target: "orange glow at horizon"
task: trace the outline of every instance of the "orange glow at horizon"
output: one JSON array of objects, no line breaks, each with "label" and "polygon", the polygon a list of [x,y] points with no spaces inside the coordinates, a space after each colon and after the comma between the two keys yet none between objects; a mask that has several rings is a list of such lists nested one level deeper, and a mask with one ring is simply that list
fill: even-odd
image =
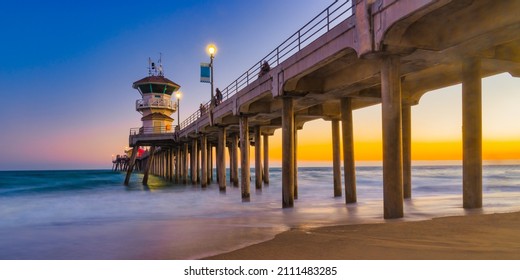
[{"label": "orange glow at horizon", "polygon": [[[462,160],[462,119],[461,84],[425,93],[418,105],[412,107],[412,160],[426,161],[433,160]],[[482,79],[482,130],[483,134],[482,153],[483,160],[520,160],[520,122],[514,121],[520,119],[520,111],[516,108],[520,102],[520,95],[517,90],[520,86],[520,79],[514,78],[506,73]],[[354,145],[354,156],[357,161],[382,161],[381,106],[375,105],[362,109],[353,111]],[[331,126],[330,121],[316,120],[305,123],[302,130],[298,130],[297,149],[298,162],[332,162],[332,152]],[[277,130],[270,140],[270,160],[281,161],[281,130]]]},{"label": "orange glow at horizon", "polygon": [[[412,142],[412,160],[416,161],[443,160],[462,160],[462,141],[439,141],[437,142]],[[490,160],[494,161],[501,160],[516,160],[520,159],[520,140],[488,140],[483,142],[482,155],[484,160]],[[321,162],[332,162],[332,145],[328,143],[321,143],[298,144],[298,161]],[[359,141],[354,143],[354,153],[356,161],[382,161],[382,143],[377,141]],[[272,144],[269,152],[270,160],[277,161],[281,161],[281,146]]]}]

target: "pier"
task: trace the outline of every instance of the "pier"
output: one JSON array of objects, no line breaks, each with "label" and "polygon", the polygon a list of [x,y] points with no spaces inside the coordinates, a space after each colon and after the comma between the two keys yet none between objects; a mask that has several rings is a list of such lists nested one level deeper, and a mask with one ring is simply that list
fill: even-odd
[{"label": "pier", "polygon": [[[126,170],[125,184],[129,184],[130,176],[134,169],[139,147],[149,146],[148,156],[142,157],[141,169],[144,173],[143,183],[147,184],[148,174],[152,173],[175,183],[207,185],[215,180],[222,192],[231,186],[240,186],[242,201],[250,201],[251,184],[258,189],[269,183],[269,137],[278,129],[282,129],[282,179],[281,208],[293,207],[298,195],[296,154],[299,130],[306,122],[318,119],[330,121],[332,129],[333,162],[334,180],[331,185],[331,194],[345,197],[345,203],[357,203],[352,111],[379,104],[382,109],[384,219],[404,217],[403,199],[411,199],[411,106],[417,105],[424,94],[433,90],[462,83],[463,155],[463,188],[462,207],[469,209],[482,207],[482,101],[481,78],[506,72],[517,78],[520,72],[520,1],[464,0],[426,0],[420,1],[398,0],[337,0],[221,91],[222,99],[217,106],[209,101],[185,120],[175,130],[171,125],[172,118],[157,115],[158,110],[171,113],[176,110],[175,103],[153,103],[143,100],[135,104],[138,111],[152,110],[141,120],[160,120],[165,122],[151,130],[144,128],[131,128],[128,145],[134,148]],[[255,147],[254,162],[255,182],[250,181],[249,148],[252,143]],[[134,83],[135,89],[144,84],[156,84],[158,78],[153,76]],[[162,92],[171,94],[178,85],[164,78],[159,80],[162,84],[172,86]],[[264,60],[271,66],[268,71],[261,70]],[[226,162],[230,163],[230,178],[226,178]],[[341,146],[343,150],[343,178],[341,178]],[[241,152],[238,160],[238,148]]]}]

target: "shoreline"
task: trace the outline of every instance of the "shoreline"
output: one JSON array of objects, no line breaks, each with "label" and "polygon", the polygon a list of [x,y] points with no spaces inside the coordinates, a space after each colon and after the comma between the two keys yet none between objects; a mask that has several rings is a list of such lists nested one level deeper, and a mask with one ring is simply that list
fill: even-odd
[{"label": "shoreline", "polygon": [[386,221],[382,223],[332,226],[321,227],[309,229],[295,228],[276,235],[273,239],[226,253],[204,258],[206,260],[332,260],[516,260],[520,259],[520,212],[480,214],[469,214],[462,216],[451,216],[419,221],[408,221],[403,219]]}]

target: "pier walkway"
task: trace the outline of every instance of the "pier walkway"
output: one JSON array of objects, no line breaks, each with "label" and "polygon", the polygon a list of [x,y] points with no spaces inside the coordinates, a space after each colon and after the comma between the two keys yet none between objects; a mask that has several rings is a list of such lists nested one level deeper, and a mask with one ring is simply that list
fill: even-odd
[{"label": "pier walkway", "polygon": [[[456,84],[462,83],[463,155],[463,207],[468,208],[482,208],[482,117],[481,78],[505,72],[517,77],[520,73],[520,1],[464,0],[337,0],[234,81],[222,91],[223,101],[209,112],[197,111],[184,121],[177,132],[158,134],[146,134],[133,129],[128,140],[131,147],[152,146],[144,172],[146,178],[151,167],[154,173],[176,182],[199,183],[204,187],[213,179],[213,147],[216,147],[216,161],[218,184],[223,191],[226,187],[226,146],[230,156],[230,184],[241,187],[242,199],[248,201],[250,193],[249,144],[255,144],[255,187],[260,188],[269,181],[269,164],[268,153],[269,137],[277,129],[282,128],[282,207],[292,207],[297,196],[296,165],[297,131],[308,121],[322,119],[330,121],[332,129],[334,192],[336,196],[345,195],[345,203],[355,203],[357,199],[353,139],[352,111],[377,104],[382,105],[384,218],[403,218],[403,199],[411,197],[411,106],[418,104],[422,95],[429,91]],[[344,189],[342,185],[340,153],[343,146]],[[132,155],[125,183],[129,180],[136,155]],[[271,67],[267,73],[261,73],[262,61],[267,61]],[[239,176],[238,152],[239,143],[241,152]],[[211,108],[209,101],[204,106]]]}]

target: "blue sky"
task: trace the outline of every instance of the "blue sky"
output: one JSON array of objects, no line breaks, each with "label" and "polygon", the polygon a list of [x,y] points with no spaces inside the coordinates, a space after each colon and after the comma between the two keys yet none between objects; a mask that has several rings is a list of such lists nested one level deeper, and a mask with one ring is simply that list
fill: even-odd
[{"label": "blue sky", "polygon": [[[229,0],[213,1],[22,1],[2,2],[0,58],[0,94],[3,106],[0,111],[0,170],[41,169],[110,168],[112,155],[122,152],[128,144],[129,128],[141,126],[139,113],[135,112],[135,100],[141,97],[131,86],[133,82],[147,76],[148,56],[157,60],[161,52],[166,77],[181,85],[182,97],[180,113],[182,121],[197,109],[200,103],[209,100],[210,86],[199,82],[199,64],[210,60],[204,49],[208,43],[215,43],[219,49],[215,59],[215,87],[224,88],[330,4],[334,0],[272,0],[250,1]],[[412,135],[414,140],[461,141],[460,85],[429,93],[413,108]],[[520,122],[512,122],[520,117],[520,111],[515,108],[520,102],[518,91],[520,80],[503,74],[483,80],[483,130],[485,139],[508,140],[520,140]],[[380,106],[354,111],[354,129],[356,145],[363,146],[363,141],[372,143],[381,139],[381,119]],[[299,151],[312,150],[316,139],[330,144],[330,124],[316,121],[305,125],[299,140]],[[270,145],[273,151],[279,149],[280,136],[277,131]]]},{"label": "blue sky", "polygon": [[182,1],[6,1],[2,3],[0,58],[0,93],[4,102],[0,115],[2,131],[0,138],[0,169],[38,169],[107,167],[112,154],[121,152],[126,145],[129,127],[140,127],[140,116],[135,110],[134,103],[140,96],[131,86],[134,81],[146,76],[148,56],[156,60],[162,52],[165,75],[180,85],[184,94],[181,104],[181,120],[196,110],[200,103],[209,99],[209,85],[199,83],[199,63],[209,61],[204,47],[212,41],[219,47],[215,62],[215,83],[217,87],[224,87],[255,63],[332,2],[307,0],[217,1]]}]

